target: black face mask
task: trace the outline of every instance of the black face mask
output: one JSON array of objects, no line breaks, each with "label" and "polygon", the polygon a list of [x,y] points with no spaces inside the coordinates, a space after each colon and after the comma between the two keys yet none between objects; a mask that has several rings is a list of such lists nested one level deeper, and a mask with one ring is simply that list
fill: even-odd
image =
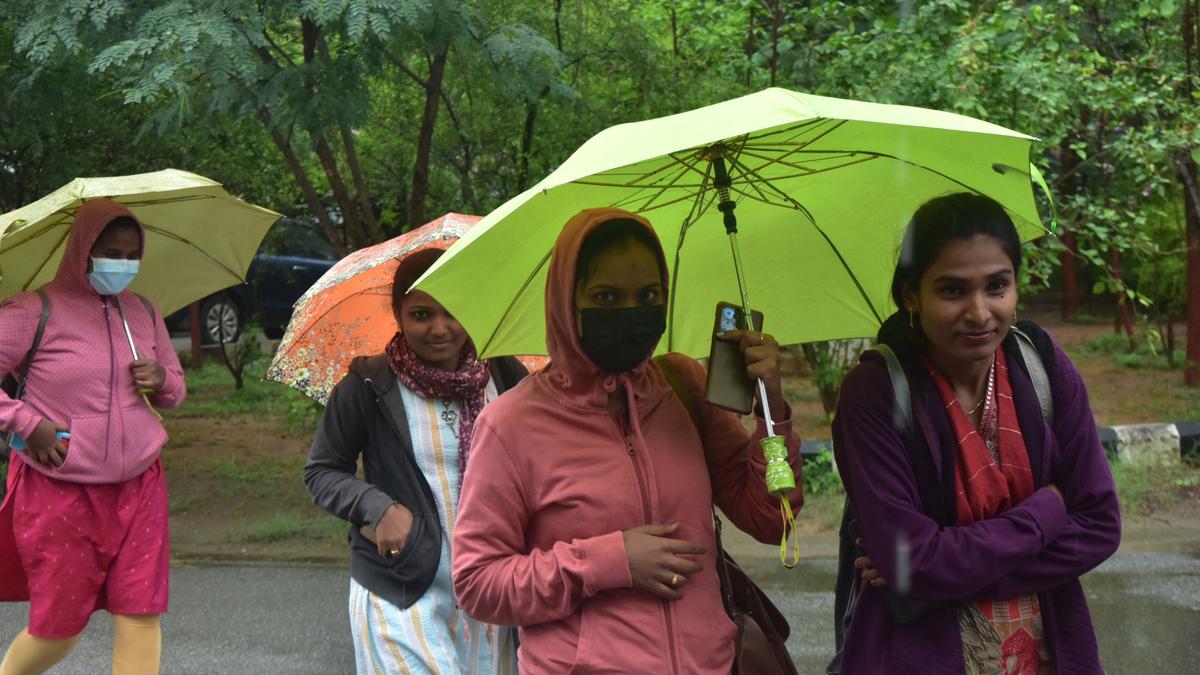
[{"label": "black face mask", "polygon": [[665,331],[666,325],[666,305],[652,305],[627,308],[596,308],[580,309],[582,329],[581,344],[585,353],[601,370],[613,374],[629,371],[636,367],[650,355]]}]

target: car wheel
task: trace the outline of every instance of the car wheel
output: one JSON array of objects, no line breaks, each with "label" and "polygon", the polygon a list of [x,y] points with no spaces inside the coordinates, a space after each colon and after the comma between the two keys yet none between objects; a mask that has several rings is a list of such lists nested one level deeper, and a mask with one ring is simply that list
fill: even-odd
[{"label": "car wheel", "polygon": [[216,295],[208,298],[202,305],[200,314],[202,334],[205,344],[216,344],[221,341],[222,335],[227,343],[236,341],[240,334],[241,328],[241,321],[237,305],[225,295]]}]

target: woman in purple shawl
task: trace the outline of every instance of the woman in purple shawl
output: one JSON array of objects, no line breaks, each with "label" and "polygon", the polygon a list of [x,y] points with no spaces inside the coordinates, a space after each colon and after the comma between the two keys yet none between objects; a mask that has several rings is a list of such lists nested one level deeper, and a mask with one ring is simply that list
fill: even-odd
[{"label": "woman in purple shawl", "polygon": [[[933,199],[917,209],[905,235],[891,289],[898,310],[883,325],[877,339],[892,350],[907,380],[908,403],[898,402],[885,359],[879,351],[868,351],[844,381],[832,429],[837,464],[848,493],[853,565],[840,659],[830,670],[846,673],[1021,673],[1102,673],[1094,631],[1079,577],[1109,557],[1119,545],[1120,517],[1114,485],[1080,375],[1065,353],[1035,323],[1016,321],[1017,281],[1021,260],[1020,240],[1010,218],[996,201],[978,195],[956,194]],[[1041,369],[1050,393],[1039,398],[1035,383]]]}]

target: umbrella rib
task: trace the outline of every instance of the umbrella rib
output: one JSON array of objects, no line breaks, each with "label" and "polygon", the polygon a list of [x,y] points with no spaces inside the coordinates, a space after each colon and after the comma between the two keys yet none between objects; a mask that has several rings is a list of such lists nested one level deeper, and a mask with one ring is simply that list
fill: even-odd
[{"label": "umbrella rib", "polygon": [[[544,255],[538,265],[534,266],[532,271],[514,295],[505,309],[498,322],[494,325],[498,326],[502,325],[512,312],[516,305],[517,301],[523,294],[536,277],[539,271],[546,265],[552,254],[552,250],[548,250]],[[487,353],[496,337],[496,333],[494,330],[488,337],[488,341],[479,353],[482,354]]]},{"label": "umbrella rib", "polygon": [[711,194],[708,189],[710,176],[711,162],[704,173],[700,191],[696,194],[692,204],[692,208],[682,222],[678,236],[668,295],[670,328],[667,338],[669,351],[674,348],[674,322],[675,310],[677,306],[676,293],[679,275],[679,267],[682,256],[682,249],[684,245],[687,233],[694,221],[703,215],[710,207],[702,204]]},{"label": "umbrella rib", "polygon": [[[870,298],[853,272],[839,249],[828,235],[816,222],[810,211],[794,199],[774,186],[766,182],[767,186],[793,205],[797,210],[801,211],[808,220],[813,228],[824,240],[834,254],[872,313],[882,325],[883,320]],[[758,175],[753,169],[742,164],[739,160],[735,159],[734,163],[746,172]]]},{"label": "umbrella rib", "polygon": [[638,201],[643,199],[642,191],[656,189],[658,190],[646,198],[640,208],[634,209],[639,212],[649,210],[649,206],[659,197],[672,188],[678,187],[675,182],[687,174],[689,170],[695,170],[673,154],[669,156],[673,160],[654,172],[661,173],[668,168],[674,168],[679,169],[676,174],[667,176],[669,181],[641,187],[636,193],[613,204],[618,207]]},{"label": "umbrella rib", "polygon": [[32,276],[22,285],[22,290],[28,290],[31,283],[39,276],[50,260],[69,235],[71,229],[67,227],[63,234],[59,239],[59,241],[52,246],[48,255],[39,265]]},{"label": "umbrella rib", "polygon": [[[741,156],[747,156],[762,160],[766,163],[761,166],[776,164],[807,172],[817,172],[821,169],[785,160],[791,153],[774,156],[758,152],[743,151]],[[817,151],[824,156],[812,158],[806,161],[812,162],[833,161],[864,154],[868,155],[871,153],[826,153],[822,151]],[[841,168],[844,164],[833,168]]]},{"label": "umbrella rib", "polygon": [[242,282],[246,281],[244,275],[235,271],[223,262],[215,258],[205,250],[186,238],[172,232],[167,231],[152,225],[144,225],[146,230],[153,232],[188,245]]}]

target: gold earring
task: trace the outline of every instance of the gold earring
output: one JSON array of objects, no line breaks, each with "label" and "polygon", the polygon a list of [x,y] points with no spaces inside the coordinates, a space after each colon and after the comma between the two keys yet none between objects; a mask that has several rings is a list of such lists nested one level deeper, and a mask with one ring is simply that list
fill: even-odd
[{"label": "gold earring", "polygon": [[1015,323],[1018,321],[1018,311],[1014,308],[1013,323]]},{"label": "gold earring", "polygon": [[913,308],[908,308],[909,322],[909,327],[914,329],[914,316],[915,314]]}]

